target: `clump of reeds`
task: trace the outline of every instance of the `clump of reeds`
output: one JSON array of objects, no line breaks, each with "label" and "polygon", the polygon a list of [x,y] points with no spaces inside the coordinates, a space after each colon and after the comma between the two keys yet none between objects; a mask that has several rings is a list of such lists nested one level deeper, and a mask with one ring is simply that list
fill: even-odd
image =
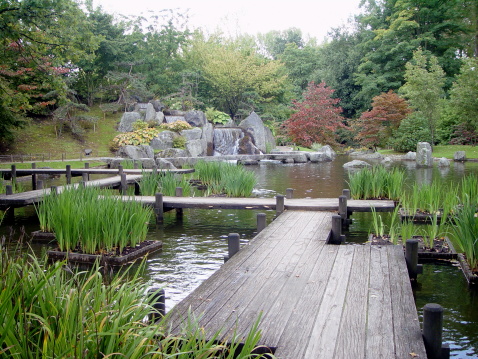
[{"label": "clump of reeds", "polygon": [[374,166],[370,168],[366,168],[354,173],[349,173],[349,180],[348,182],[352,198],[357,199],[383,199],[398,200],[402,192],[402,188],[404,180],[404,171],[395,167],[389,170],[383,166]]},{"label": "clump of reeds", "polygon": [[453,218],[454,222],[452,229],[453,238],[454,242],[462,252],[466,255],[466,259],[469,265],[472,270],[478,270],[478,205],[465,198],[465,203],[458,209]]},{"label": "clump of reeds", "polygon": [[183,188],[183,196],[190,196],[192,193],[192,187],[190,183],[183,175],[179,175],[169,172],[156,172],[158,173],[151,172],[148,173],[143,173],[141,180],[139,183],[141,194],[147,196],[152,196],[157,193],[161,193],[166,196],[175,196],[177,186]]},{"label": "clump of reeds", "polygon": [[[39,260],[33,255],[24,254],[16,258],[9,257],[5,249],[0,247],[0,322],[0,357],[7,358],[150,358],[234,358],[234,351],[240,344],[238,340],[233,339],[230,345],[213,340],[219,338],[219,333],[208,339],[204,331],[194,320],[189,320],[189,325],[180,336],[168,335],[166,320],[153,323],[144,320],[152,313],[158,313],[153,307],[156,292],[148,292],[148,283],[141,279],[140,272],[117,274],[107,282],[97,267],[87,272],[78,272],[67,267],[64,262],[57,262],[50,266],[46,265],[46,260]],[[256,324],[245,339],[240,358],[259,358],[263,356],[251,354],[256,347],[260,334]]]},{"label": "clump of reeds", "polygon": [[148,224],[153,212],[152,208],[144,207],[139,203],[132,201],[126,203],[106,192],[90,187],[74,189],[67,189],[60,194],[50,194],[44,197],[44,201],[36,208],[41,231],[54,232],[58,243],[59,249],[63,251],[70,251],[78,247],[85,253],[93,254],[116,250],[120,252],[127,246],[134,246],[145,240],[148,229]]},{"label": "clump of reeds", "polygon": [[239,165],[223,162],[213,162],[199,161],[195,166],[195,171],[194,175],[208,188],[207,192],[210,194],[225,194],[230,197],[246,197],[250,196],[257,182],[256,175],[252,172],[245,169],[243,165]]}]

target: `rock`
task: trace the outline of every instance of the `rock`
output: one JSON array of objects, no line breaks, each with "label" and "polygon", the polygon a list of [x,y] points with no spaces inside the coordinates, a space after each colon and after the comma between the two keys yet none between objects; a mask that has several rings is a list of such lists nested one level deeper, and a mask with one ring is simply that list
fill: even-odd
[{"label": "rock", "polygon": [[177,121],[182,120],[184,121],[184,117],[182,116],[170,116],[165,114],[165,122],[168,123],[173,123]]},{"label": "rock", "polygon": [[353,155],[355,157],[362,159],[377,160],[381,160],[385,157],[383,155],[377,152],[371,152],[373,153],[367,152],[360,152],[357,154],[356,155],[355,152],[350,155]]},{"label": "rock", "polygon": [[282,162],[288,164],[292,164],[294,163],[294,159],[292,158],[286,158],[282,160]]},{"label": "rock", "polygon": [[205,115],[202,111],[190,111],[185,114],[184,118],[186,122],[188,122],[191,126],[196,127],[201,127],[205,126],[208,122]]},{"label": "rock", "polygon": [[123,132],[129,132],[133,131],[133,129],[132,125],[135,121],[140,120],[141,120],[141,116],[139,112],[124,112],[122,116],[118,129],[118,131]]},{"label": "rock", "polygon": [[188,153],[187,150],[183,149],[175,148],[171,148],[160,151],[156,156],[158,158],[165,158],[184,157],[188,157]]},{"label": "rock", "polygon": [[438,167],[450,167],[450,163],[448,159],[444,157],[443,157],[439,159],[438,163]]},{"label": "rock", "polygon": [[383,164],[389,164],[393,162],[391,158],[387,156],[388,157],[386,157],[380,162]]},{"label": "rock", "polygon": [[155,158],[140,158],[139,161],[141,164],[142,168],[146,169],[150,169],[157,164],[156,163],[154,159]]},{"label": "rock", "polygon": [[331,161],[330,157],[327,156],[326,153],[320,152],[311,152],[313,153],[309,153],[308,155],[310,162],[316,163],[321,162],[329,162]]},{"label": "rock", "polygon": [[206,142],[199,139],[195,139],[197,140],[191,140],[186,142],[185,146],[187,151],[191,157],[197,157],[204,156],[204,155],[206,151]]},{"label": "rock", "polygon": [[157,112],[162,112],[165,107],[164,103],[163,105],[159,100],[153,100],[149,101],[153,106],[154,110]]},{"label": "rock", "polygon": [[269,154],[270,158],[276,160],[281,161],[285,163],[307,163],[308,159],[306,154],[302,152],[289,152],[287,153],[279,153]]},{"label": "rock", "polygon": [[164,112],[165,116],[170,116],[183,117],[183,119],[186,113],[186,112],[178,110],[163,109],[163,114]]},{"label": "rock", "polygon": [[454,161],[465,161],[466,159],[466,155],[465,151],[456,151],[454,154]]},{"label": "rock", "polygon": [[172,131],[164,131],[160,133],[151,141],[150,145],[153,149],[158,150],[163,150],[174,147],[173,146],[173,139],[178,135]]},{"label": "rock", "polygon": [[143,103],[139,102],[134,104],[134,108],[133,111],[138,113],[145,112],[148,104],[147,103]]},{"label": "rock", "polygon": [[158,124],[160,125],[161,124],[165,121],[165,116],[163,112],[159,111],[160,112],[156,112],[156,116],[154,121]]},{"label": "rock", "polygon": [[188,130],[184,130],[180,132],[180,136],[181,135],[186,138],[187,141],[197,140],[201,139],[203,131],[202,130],[202,129],[196,127],[196,128]]},{"label": "rock", "polygon": [[326,145],[322,147],[318,152],[324,153],[327,159],[328,157],[329,161],[333,161],[336,157],[336,153],[332,148],[330,145]]},{"label": "rock", "polygon": [[432,150],[430,144],[427,142],[419,142],[417,145],[417,152],[416,163],[418,167],[432,167],[433,165]]},{"label": "rock", "polygon": [[134,146],[128,145],[126,146],[122,146],[118,151],[118,155],[125,158],[133,159],[150,158],[154,158],[154,152],[152,147],[147,145]]},{"label": "rock", "polygon": [[270,130],[264,126],[263,122],[259,116],[253,111],[248,117],[239,124],[239,127],[251,134],[252,140],[256,147],[259,148],[262,153],[266,153],[268,149],[269,150],[275,147],[275,141]]},{"label": "rock", "polygon": [[254,144],[250,136],[248,135],[243,135],[245,136],[239,139],[238,154],[244,155],[255,154],[261,154],[261,150]]},{"label": "rock", "polygon": [[213,142],[214,136],[214,128],[212,124],[208,122],[202,129],[202,134],[201,139],[203,139],[206,143],[206,156],[212,156],[214,153],[214,146]]},{"label": "rock", "polygon": [[238,164],[247,165],[245,166],[250,165],[258,165],[259,163],[259,161],[258,160],[246,159],[244,160],[238,160]]},{"label": "rock", "polygon": [[407,160],[414,161],[416,160],[416,152],[409,151],[408,153],[403,156],[403,160]]},{"label": "rock", "polygon": [[361,160],[354,160],[344,164],[343,167],[347,169],[350,168],[358,168],[371,167],[371,164]]},{"label": "rock", "polygon": [[176,167],[169,161],[165,159],[161,158],[156,158],[156,166],[160,169],[176,169]]},{"label": "rock", "polygon": [[156,117],[156,112],[153,105],[150,103],[148,103],[146,109],[145,114],[144,121],[148,122],[151,121],[155,121]]}]

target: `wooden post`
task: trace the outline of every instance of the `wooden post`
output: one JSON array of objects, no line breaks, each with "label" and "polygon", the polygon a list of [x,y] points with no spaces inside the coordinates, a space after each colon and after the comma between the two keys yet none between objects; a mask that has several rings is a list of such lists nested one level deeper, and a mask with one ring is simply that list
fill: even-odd
[{"label": "wooden post", "polygon": [[16,166],[17,165],[13,164],[11,166],[11,177],[12,185],[15,181],[16,183],[16,176],[17,178],[16,170]]},{"label": "wooden post", "polygon": [[118,175],[122,176],[121,175],[125,172],[124,171],[123,165],[119,164],[121,165],[118,165]]},{"label": "wooden post", "polygon": [[[176,187],[175,192],[175,196],[178,197],[183,197],[183,188],[181,187]],[[177,208],[176,211],[177,216],[182,217],[183,215],[183,209],[181,208]]]},{"label": "wooden post", "polygon": [[276,198],[276,215],[277,215],[281,214],[284,210],[285,209],[284,200],[285,199],[284,195],[277,195]]},{"label": "wooden post", "polygon": [[161,193],[160,193],[156,193],[155,196],[155,202],[154,209],[157,223],[162,223],[164,218],[163,196]]},{"label": "wooden post", "polygon": [[80,161],[84,160],[83,159],[82,157],[82,153],[80,150]]},{"label": "wooden post", "polygon": [[157,174],[157,166],[154,165],[152,168],[152,174],[155,175]]},{"label": "wooden post", "polygon": [[351,196],[350,189],[343,189],[342,194],[342,195],[346,196],[347,200],[350,200],[351,198]]},{"label": "wooden post", "polygon": [[293,197],[293,195],[294,189],[290,188],[287,188],[286,191],[286,198],[288,199],[292,199]]},{"label": "wooden post", "polygon": [[37,190],[39,190],[43,189],[43,182],[42,180],[38,180],[37,183]]},{"label": "wooden post", "polygon": [[58,190],[57,186],[51,186],[51,193],[57,195],[58,195]]},{"label": "wooden post", "polygon": [[82,181],[84,182],[88,182],[88,173],[84,172],[82,174]]},{"label": "wooden post", "polygon": [[224,258],[224,262],[227,262],[234,255],[240,250],[240,237],[238,233],[230,233],[228,236],[228,254],[229,255]]},{"label": "wooden post", "polygon": [[405,257],[410,280],[417,280],[417,275],[423,273],[423,266],[418,264],[418,239],[407,239],[406,242]]},{"label": "wooden post", "polygon": [[127,193],[127,187],[126,174],[123,173],[120,175],[121,177],[120,189],[119,190],[121,195],[126,195]]},{"label": "wooden post", "polygon": [[135,160],[133,160],[133,165],[134,169],[138,169],[138,162]]},{"label": "wooden post", "polygon": [[66,182],[67,184],[71,184],[71,165],[66,165]]},{"label": "wooden post", "polygon": [[140,185],[139,182],[135,181],[134,186],[135,190],[134,188],[134,192],[135,196],[139,196],[141,193]]},{"label": "wooden post", "polygon": [[329,240],[329,244],[340,244],[344,241],[345,237],[342,233],[342,217],[339,215],[333,215],[332,218],[332,225],[331,236]]},{"label": "wooden post", "polygon": [[13,186],[11,185],[6,185],[5,188],[6,192],[4,193],[7,195],[12,195],[13,193]]},{"label": "wooden post", "polygon": [[265,230],[266,224],[266,214],[264,213],[258,213],[257,216],[257,233],[260,233],[264,228]]},{"label": "wooden post", "polygon": [[[34,173],[33,172],[31,177],[32,183],[32,190],[36,190],[37,188],[37,175]],[[32,163],[31,166],[32,169],[36,169],[36,163]]]},{"label": "wooden post", "polygon": [[62,163],[64,160],[64,153],[62,153]]},{"label": "wooden post", "polygon": [[82,181],[79,182],[78,188],[85,188],[86,186],[86,182],[82,180]]},{"label": "wooden post", "polygon": [[423,307],[423,338],[428,359],[448,359],[450,356],[450,349],[447,344],[443,345],[442,341],[443,313],[443,309],[439,304],[429,303]]},{"label": "wooden post", "polygon": [[[91,168],[90,167],[88,162],[85,162],[84,164],[84,168],[87,169]],[[90,179],[90,174],[88,173],[86,173],[86,181],[89,181]]]},{"label": "wooden post", "polygon": [[154,288],[153,288],[148,291],[149,293],[153,293],[153,297],[154,301],[152,307],[156,310],[150,314],[149,319],[150,322],[153,323],[158,320],[165,316],[166,312],[165,301],[165,293],[164,289]]},{"label": "wooden post", "polygon": [[341,195],[340,197],[339,195],[339,215],[340,215],[342,219],[342,223],[345,224],[347,220],[348,216],[347,209],[347,198],[345,195]]}]

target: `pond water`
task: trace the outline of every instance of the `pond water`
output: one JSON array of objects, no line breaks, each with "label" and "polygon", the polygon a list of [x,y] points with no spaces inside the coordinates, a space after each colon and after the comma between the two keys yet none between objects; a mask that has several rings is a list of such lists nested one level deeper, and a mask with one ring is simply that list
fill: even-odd
[{"label": "pond water", "polygon": [[[164,286],[166,291],[166,305],[168,310],[186,296],[220,267],[227,252],[226,238],[229,233],[239,233],[243,244],[252,238],[256,229],[256,215],[260,211],[242,210],[194,210],[186,209],[180,218],[173,212],[166,213],[163,224],[150,226],[148,239],[158,239],[163,241],[163,250],[148,259],[146,275],[151,281],[153,286]],[[457,266],[448,262],[439,264],[428,264],[424,266],[424,274],[418,277],[419,284],[414,290],[417,309],[421,317],[421,309],[426,303],[435,302],[445,307],[444,326],[444,340],[452,347],[452,357],[459,358],[478,357],[478,290],[469,289],[463,275]],[[264,163],[258,166],[251,166],[246,168],[256,173],[259,179],[255,192],[255,196],[270,197],[285,193],[286,188],[294,188],[294,198],[312,197],[310,198],[338,197],[347,186],[348,175],[341,165],[351,159],[346,156],[340,156],[333,162],[314,164],[288,164]],[[478,163],[454,164],[444,170],[434,169],[415,169],[411,164],[401,163],[396,165],[406,168],[407,182],[429,183],[433,180],[439,179],[447,183],[456,183],[465,175],[478,172]],[[0,229],[0,235],[5,234],[10,237],[10,231],[16,231],[16,238],[24,227],[26,234],[38,229],[38,223],[33,206],[15,210],[15,218],[6,218]],[[370,213],[355,213],[352,217],[352,222],[346,235],[349,242],[362,243],[366,241],[370,226],[371,217]],[[266,211],[267,224],[271,222],[275,215],[275,211]],[[36,246],[37,251],[46,250]]]}]

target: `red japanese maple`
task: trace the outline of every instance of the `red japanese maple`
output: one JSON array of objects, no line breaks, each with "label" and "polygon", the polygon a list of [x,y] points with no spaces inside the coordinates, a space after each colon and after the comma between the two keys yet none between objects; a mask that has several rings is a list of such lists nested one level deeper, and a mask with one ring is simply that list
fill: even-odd
[{"label": "red japanese maple", "polygon": [[296,111],[284,124],[291,139],[296,143],[303,146],[310,147],[313,143],[330,144],[336,144],[337,135],[336,134],[337,129],[346,127],[343,122],[344,118],[340,115],[342,108],[336,104],[341,100],[332,98],[334,90],[327,87],[324,82],[317,85],[311,81],[303,95],[303,101],[294,101],[292,108]]}]

